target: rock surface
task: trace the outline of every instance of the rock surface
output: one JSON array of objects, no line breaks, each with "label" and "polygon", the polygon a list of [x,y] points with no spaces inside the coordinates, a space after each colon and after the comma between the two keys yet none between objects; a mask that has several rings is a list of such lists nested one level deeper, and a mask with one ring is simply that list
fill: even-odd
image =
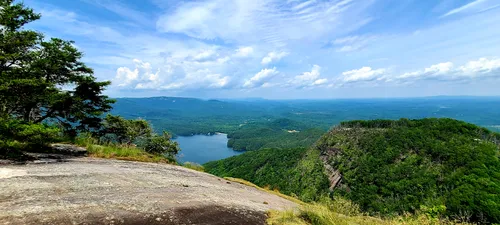
[{"label": "rock surface", "polygon": [[86,158],[69,159],[65,162],[42,164],[6,165],[0,166],[0,224],[265,224],[265,212],[271,209],[288,209],[296,207],[295,203],[248,186],[232,182],[204,173],[177,166],[157,164]]}]

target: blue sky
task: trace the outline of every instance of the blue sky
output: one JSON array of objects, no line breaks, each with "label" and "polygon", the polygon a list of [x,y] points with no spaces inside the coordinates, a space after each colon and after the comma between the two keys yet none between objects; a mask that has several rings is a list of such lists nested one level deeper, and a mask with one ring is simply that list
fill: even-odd
[{"label": "blue sky", "polygon": [[176,96],[208,98],[227,98],[260,97],[273,99],[314,98],[405,97],[443,95],[500,95],[500,1],[496,0],[292,0],[202,0],[192,1],[158,0],[24,0],[24,3],[42,14],[42,19],[29,25],[29,27],[46,33],[47,37],[57,37],[75,41],[75,46],[85,53],[84,61],[95,69],[95,76],[102,80],[111,80],[113,84],[106,93],[114,97]]}]

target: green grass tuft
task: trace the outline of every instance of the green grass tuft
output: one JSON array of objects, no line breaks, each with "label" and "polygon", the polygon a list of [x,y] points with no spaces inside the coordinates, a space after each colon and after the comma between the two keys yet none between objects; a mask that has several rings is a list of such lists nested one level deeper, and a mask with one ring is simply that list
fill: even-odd
[{"label": "green grass tuft", "polygon": [[157,155],[148,153],[143,150],[138,148],[134,146],[120,145],[114,144],[102,145],[96,144],[98,143],[95,139],[91,138],[80,138],[76,140],[76,144],[86,148],[88,152],[88,156],[91,157],[111,159],[115,159],[131,161],[149,162],[160,163],[164,163],[175,164],[175,160],[166,157],[162,155]]},{"label": "green grass tuft", "polygon": [[204,172],[204,167],[202,165],[192,162],[186,162],[182,164],[183,167],[198,171],[203,172]]}]

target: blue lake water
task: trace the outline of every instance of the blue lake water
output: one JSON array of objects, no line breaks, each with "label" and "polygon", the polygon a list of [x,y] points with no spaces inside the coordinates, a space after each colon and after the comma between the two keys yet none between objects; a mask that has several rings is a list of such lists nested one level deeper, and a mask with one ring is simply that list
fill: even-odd
[{"label": "blue lake water", "polygon": [[227,134],[217,134],[212,136],[205,135],[183,136],[179,136],[173,140],[178,142],[181,150],[177,156],[177,159],[181,162],[193,162],[201,164],[205,163],[209,161],[217,160],[226,158],[243,153],[241,152],[235,151],[232,149],[227,147],[227,140],[228,142]]}]

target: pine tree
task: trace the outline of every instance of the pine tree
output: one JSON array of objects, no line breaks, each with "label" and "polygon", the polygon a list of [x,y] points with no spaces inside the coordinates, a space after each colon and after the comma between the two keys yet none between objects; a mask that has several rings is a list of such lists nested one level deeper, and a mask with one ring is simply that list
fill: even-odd
[{"label": "pine tree", "polygon": [[0,0],[0,117],[8,117],[29,123],[56,122],[62,126],[67,134],[74,136],[80,131],[91,131],[100,127],[102,114],[110,110],[113,100],[102,94],[105,88],[110,85],[110,81],[98,82],[93,75],[93,70],[85,65],[81,60],[83,55],[79,50],[75,48],[72,41],[67,41],[56,38],[46,39],[43,34],[32,30],[24,29],[25,25],[42,17],[21,3],[16,3],[12,0]]}]

